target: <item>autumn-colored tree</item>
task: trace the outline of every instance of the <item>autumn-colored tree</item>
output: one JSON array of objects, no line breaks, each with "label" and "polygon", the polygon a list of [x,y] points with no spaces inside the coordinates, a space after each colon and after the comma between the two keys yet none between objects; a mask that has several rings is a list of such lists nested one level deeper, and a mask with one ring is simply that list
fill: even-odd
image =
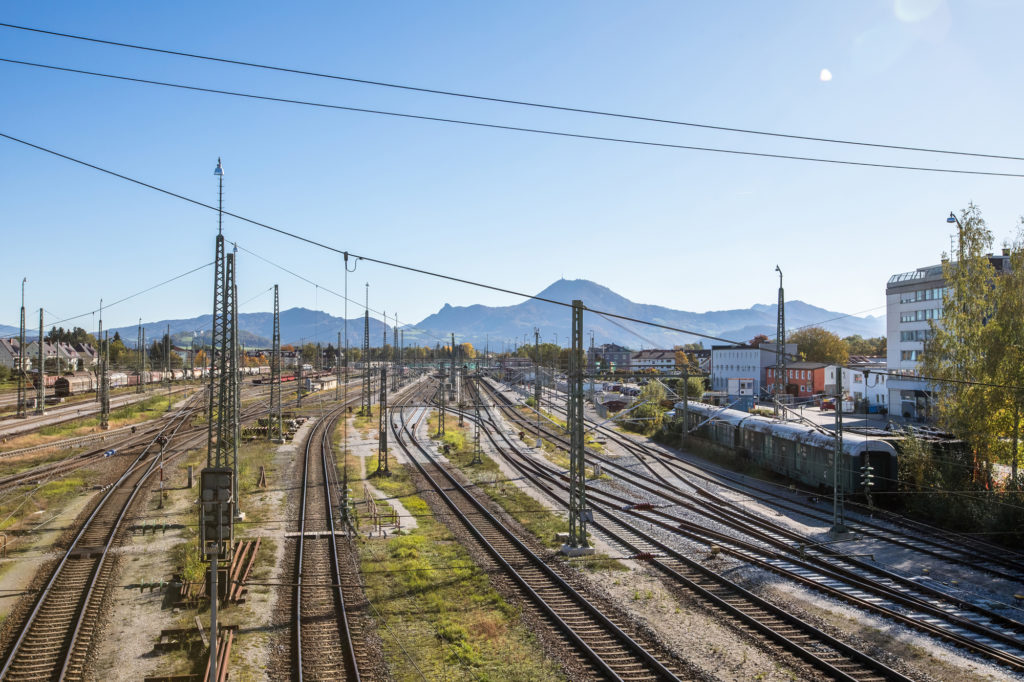
[{"label": "autumn-colored tree", "polygon": [[772,341],[764,334],[758,334],[752,339],[747,344],[755,348],[759,348],[763,343],[768,343]]},{"label": "autumn-colored tree", "polygon": [[846,344],[839,336],[820,327],[810,327],[791,332],[786,339],[787,343],[797,344],[797,350],[800,356],[807,361],[841,365],[847,363],[850,355]]}]

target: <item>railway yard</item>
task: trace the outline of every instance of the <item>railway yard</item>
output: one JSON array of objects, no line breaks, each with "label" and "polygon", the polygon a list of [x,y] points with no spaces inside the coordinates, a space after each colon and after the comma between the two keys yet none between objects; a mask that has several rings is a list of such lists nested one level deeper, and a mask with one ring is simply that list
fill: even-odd
[{"label": "railway yard", "polygon": [[[421,371],[390,391],[384,416],[355,411],[366,391],[358,376],[340,389],[284,398],[292,436],[284,445],[251,435],[239,447],[235,550],[219,588],[218,679],[661,679],[872,680],[1019,679],[1024,673],[1024,565],[1020,554],[872,509],[848,506],[846,536],[834,541],[829,501],[787,485],[726,469],[687,450],[672,449],[607,425],[587,406],[586,486],[592,554],[561,553],[570,499],[564,393],[546,388],[541,419],[517,391],[480,371],[462,380],[460,407],[440,407],[437,373]],[[101,443],[80,438],[0,453],[0,509],[5,517],[0,564],[0,679],[186,680],[209,677],[209,588],[198,551],[195,473],[206,456],[207,393],[197,386],[173,395],[171,406],[137,424],[105,433]],[[269,386],[243,383],[240,414],[243,430],[268,414]]]}]

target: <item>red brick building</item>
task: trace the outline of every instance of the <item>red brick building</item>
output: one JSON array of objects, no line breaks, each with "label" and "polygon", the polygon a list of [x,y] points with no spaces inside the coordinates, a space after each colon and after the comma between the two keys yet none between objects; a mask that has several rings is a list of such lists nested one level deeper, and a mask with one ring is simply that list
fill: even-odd
[{"label": "red brick building", "polygon": [[[813,362],[791,362],[786,364],[786,386],[784,392],[794,397],[804,398],[823,393],[825,388],[825,364]],[[775,376],[776,369],[773,365],[766,368],[765,389],[769,394],[774,393],[776,381]]]}]

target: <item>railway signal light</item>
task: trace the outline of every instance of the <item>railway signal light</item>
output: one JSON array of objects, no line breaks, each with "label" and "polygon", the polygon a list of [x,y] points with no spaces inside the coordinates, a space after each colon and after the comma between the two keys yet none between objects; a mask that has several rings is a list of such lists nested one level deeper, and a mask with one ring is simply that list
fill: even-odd
[{"label": "railway signal light", "polygon": [[863,487],[870,488],[873,484],[874,475],[873,472],[873,467],[869,465],[865,465],[861,467],[861,483]]},{"label": "railway signal light", "polygon": [[229,467],[208,467],[200,471],[200,546],[204,556],[222,559],[228,558],[231,552],[233,535],[233,470]]}]

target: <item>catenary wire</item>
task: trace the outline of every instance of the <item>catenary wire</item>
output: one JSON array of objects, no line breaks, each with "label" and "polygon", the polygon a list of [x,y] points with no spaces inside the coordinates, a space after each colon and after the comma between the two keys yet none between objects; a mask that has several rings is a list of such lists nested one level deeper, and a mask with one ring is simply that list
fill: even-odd
[{"label": "catenary wire", "polygon": [[[574,307],[570,303],[450,275],[347,251],[324,243],[223,209],[225,215],[331,252],[384,266],[506,294],[568,308]],[[0,132],[1,137],[89,168],[213,211],[219,211],[217,207],[139,180],[4,133]],[[700,332],[583,306],[588,312],[669,331],[690,335],[731,345],[744,345],[737,341]],[[966,380],[946,379],[919,375],[912,378],[939,383],[951,383],[1020,390],[1024,387]],[[874,370],[866,370],[872,373],[907,379],[904,375]]]},{"label": "catenary wire", "polygon": [[[154,285],[108,304],[104,304],[102,309],[105,310],[160,287],[168,284],[213,265],[214,263],[210,262],[192,269],[169,279]],[[52,327],[53,326],[74,320],[97,313],[101,309],[97,309],[71,317],[49,323]]]},{"label": "catenary wire", "polygon": [[792,134],[678,120],[577,107],[482,95],[373,80],[212,56],[102,39],[0,22],[0,27],[101,44],[245,67],[415,92],[542,109],[711,130],[788,139],[894,150],[1020,161],[1024,161],[1024,157],[902,145],[889,144]]},{"label": "catenary wire", "polygon": [[763,158],[896,170],[1016,178],[1024,178],[1024,173],[1015,173],[893,164],[817,157],[681,144],[570,132],[484,122],[340,105],[196,86],[110,74],[4,58],[0,58],[0,62],[117,80],[249,99],[400,118],[444,123],[482,128],[576,139],[688,151],[696,151]]}]

